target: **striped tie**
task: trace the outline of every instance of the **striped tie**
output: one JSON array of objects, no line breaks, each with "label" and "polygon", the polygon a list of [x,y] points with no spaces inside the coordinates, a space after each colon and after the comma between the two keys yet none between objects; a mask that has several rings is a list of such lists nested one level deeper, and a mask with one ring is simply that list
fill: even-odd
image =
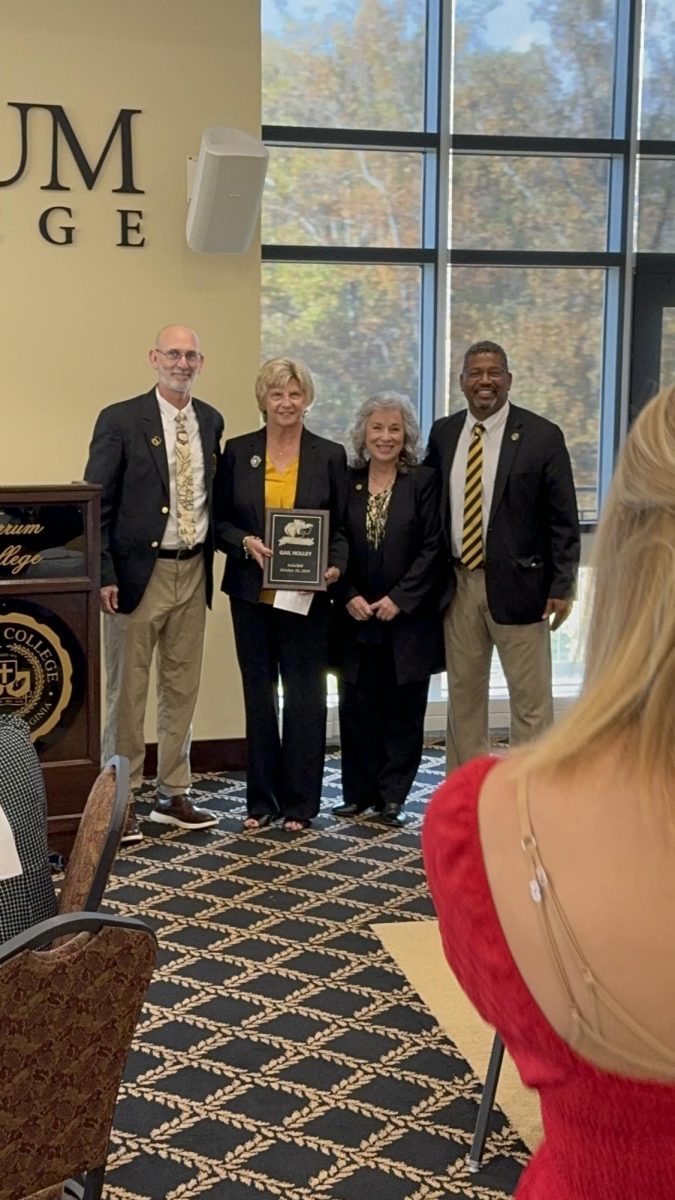
[{"label": "striped tie", "polygon": [[482,438],[485,427],[477,422],[473,428],[468,451],[464,501],[461,562],[469,569],[473,570],[484,565],[483,523],[482,480],[483,453]]},{"label": "striped tie", "polygon": [[196,525],[194,507],[192,461],[185,412],[179,411],[176,416],[175,466],[178,534],[187,547],[193,547],[196,539]]}]

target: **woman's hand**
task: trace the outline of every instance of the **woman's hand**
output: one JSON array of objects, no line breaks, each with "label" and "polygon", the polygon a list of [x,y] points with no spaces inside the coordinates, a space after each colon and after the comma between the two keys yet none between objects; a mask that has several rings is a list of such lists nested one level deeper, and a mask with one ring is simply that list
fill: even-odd
[{"label": "woman's hand", "polygon": [[326,570],[324,578],[329,586],[337,582],[341,573],[339,568],[331,566]]},{"label": "woman's hand", "polygon": [[272,550],[264,544],[261,538],[254,535],[249,535],[244,538],[242,543],[245,553],[253,559],[261,569],[264,567],[264,559],[272,557]]},{"label": "woman's hand", "polygon": [[371,607],[365,599],[360,595],[351,599],[346,606],[347,610],[354,620],[361,621],[367,620],[372,617],[373,611]]},{"label": "woman's hand", "polygon": [[401,611],[399,607],[387,596],[381,599],[372,603],[371,610],[378,620],[387,621],[393,620]]}]

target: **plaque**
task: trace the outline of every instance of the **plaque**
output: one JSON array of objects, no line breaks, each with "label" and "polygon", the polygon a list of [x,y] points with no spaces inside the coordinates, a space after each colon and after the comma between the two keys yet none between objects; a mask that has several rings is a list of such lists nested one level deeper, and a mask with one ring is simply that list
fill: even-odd
[{"label": "plaque", "polygon": [[330,515],[328,510],[290,509],[267,509],[266,514],[265,543],[272,551],[272,557],[264,560],[263,587],[287,590],[320,591],[327,588],[325,573],[327,569],[329,523]]}]

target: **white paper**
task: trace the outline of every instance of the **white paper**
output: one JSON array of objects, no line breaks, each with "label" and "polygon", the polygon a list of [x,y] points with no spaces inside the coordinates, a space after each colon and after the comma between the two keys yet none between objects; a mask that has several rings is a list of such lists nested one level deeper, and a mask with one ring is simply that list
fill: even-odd
[{"label": "white paper", "polygon": [[23,872],[17,851],[12,831],[4,811],[0,807],[0,879],[8,879],[22,876]]},{"label": "white paper", "polygon": [[310,609],[314,596],[314,592],[305,592],[289,590],[277,590],[275,595],[274,606],[281,609],[301,615],[307,615]]}]

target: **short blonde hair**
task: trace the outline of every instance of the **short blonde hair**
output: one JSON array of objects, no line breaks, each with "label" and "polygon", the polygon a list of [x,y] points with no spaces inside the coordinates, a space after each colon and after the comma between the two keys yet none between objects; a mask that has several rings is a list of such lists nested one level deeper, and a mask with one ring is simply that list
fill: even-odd
[{"label": "short blonde hair", "polygon": [[611,744],[620,743],[650,787],[650,794],[671,804],[670,815],[675,815],[675,387],[661,391],[642,411],[631,428],[619,460],[595,540],[592,564],[594,571],[593,605],[588,636],[584,686],[580,699],[553,729],[521,755],[525,770],[553,770],[574,765]]},{"label": "short blonde hair", "polygon": [[273,388],[284,387],[293,379],[297,381],[303,392],[306,402],[306,410],[310,407],[314,399],[314,383],[308,367],[300,359],[282,358],[273,358],[265,361],[261,366],[256,377],[255,386],[256,401],[261,412],[265,415],[264,402],[269,391]]}]

